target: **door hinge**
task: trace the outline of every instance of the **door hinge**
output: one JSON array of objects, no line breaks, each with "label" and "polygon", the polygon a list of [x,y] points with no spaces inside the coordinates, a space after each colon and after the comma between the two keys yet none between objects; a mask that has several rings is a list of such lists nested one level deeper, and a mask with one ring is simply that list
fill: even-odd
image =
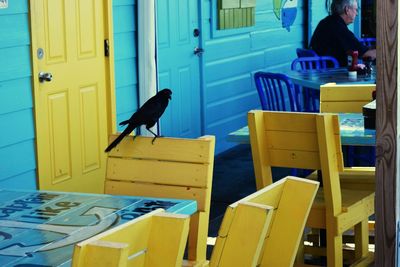
[{"label": "door hinge", "polygon": [[109,45],[109,41],[110,40],[106,39],[104,41],[104,55],[107,57],[109,57],[109,49],[110,49]]}]

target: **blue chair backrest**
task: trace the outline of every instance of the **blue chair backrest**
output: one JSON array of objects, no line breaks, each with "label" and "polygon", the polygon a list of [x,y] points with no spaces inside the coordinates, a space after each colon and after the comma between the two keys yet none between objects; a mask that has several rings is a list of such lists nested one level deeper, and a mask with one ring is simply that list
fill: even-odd
[{"label": "blue chair backrest", "polygon": [[289,78],[283,74],[264,72],[257,72],[254,76],[256,86],[260,100],[261,104],[263,110],[280,111],[300,111],[300,103],[297,94],[293,85]]},{"label": "blue chair backrest", "polygon": [[297,56],[300,57],[311,57],[318,56],[318,55],[314,50],[302,48],[297,48],[296,51]]},{"label": "blue chair backrest", "polygon": [[367,37],[365,38],[360,38],[359,41],[363,44],[368,47],[375,47],[376,45],[376,38],[372,37]]},{"label": "blue chair backrest", "polygon": [[291,67],[292,70],[308,70],[334,68],[338,68],[339,64],[335,57],[328,56],[316,56],[312,57],[301,57],[297,58],[292,62]]}]

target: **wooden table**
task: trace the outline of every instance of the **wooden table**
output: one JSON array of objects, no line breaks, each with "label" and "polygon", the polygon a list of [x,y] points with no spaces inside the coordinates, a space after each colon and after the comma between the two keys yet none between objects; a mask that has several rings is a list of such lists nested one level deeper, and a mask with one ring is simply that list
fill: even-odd
[{"label": "wooden table", "polygon": [[[341,140],[342,145],[363,146],[375,146],[376,134],[375,130],[364,129],[364,116],[360,113],[339,113],[340,128]],[[244,144],[250,144],[250,140],[249,136],[248,125],[242,128],[230,133],[227,137],[227,141],[234,142]]]},{"label": "wooden table", "polygon": [[73,252],[74,244],[106,230],[158,208],[162,208],[169,212],[190,215],[197,211],[196,200],[159,199],[140,197],[130,197],[106,195],[37,191],[18,191],[0,190],[0,266],[70,266]]},{"label": "wooden table", "polygon": [[348,72],[347,68],[339,68],[337,69],[318,70],[296,71],[285,71],[285,74],[291,79],[294,84],[304,87],[311,88],[316,90],[320,90],[320,86],[327,83],[333,83],[342,84],[351,83],[355,83],[376,84],[376,76],[374,71],[371,75],[357,75],[357,78],[351,78],[348,76]]}]

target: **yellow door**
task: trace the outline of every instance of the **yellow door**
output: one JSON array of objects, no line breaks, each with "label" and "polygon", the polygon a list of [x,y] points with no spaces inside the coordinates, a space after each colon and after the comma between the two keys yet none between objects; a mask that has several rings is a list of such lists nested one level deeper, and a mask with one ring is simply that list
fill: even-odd
[{"label": "yellow door", "polygon": [[[107,144],[106,72],[106,61],[104,49],[105,29],[103,1],[93,0],[31,0],[32,45],[33,69],[37,147],[38,174],[39,188],[45,190],[49,190],[102,193],[105,174],[105,155],[103,151]],[[40,83],[39,76],[43,76]]]}]

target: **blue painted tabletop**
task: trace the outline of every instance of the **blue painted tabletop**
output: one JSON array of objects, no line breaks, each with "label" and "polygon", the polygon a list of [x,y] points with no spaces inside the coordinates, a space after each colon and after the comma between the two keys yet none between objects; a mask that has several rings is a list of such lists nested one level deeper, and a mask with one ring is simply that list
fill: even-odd
[{"label": "blue painted tabletop", "polygon": [[43,191],[22,191],[0,190],[0,266],[28,266],[32,267],[55,266],[70,266],[73,252],[74,244],[106,230],[138,217],[158,208],[162,208],[169,212],[190,215],[197,211],[197,201],[187,200],[154,198],[92,194],[71,193]]},{"label": "blue painted tabletop", "polygon": [[285,71],[284,73],[291,79],[293,83],[304,87],[311,88],[316,90],[320,90],[320,86],[327,83],[348,84],[348,83],[369,84],[376,84],[376,79],[375,72],[369,75],[359,75],[355,78],[349,77],[347,68],[339,68],[335,69],[318,70],[296,71]]},{"label": "blue painted tabletop", "polygon": [[[340,128],[341,140],[342,145],[365,146],[375,146],[376,136],[376,130],[364,129],[364,116],[360,113],[339,113]],[[229,133],[227,137],[227,141],[245,144],[250,144],[248,125],[233,132]]]}]

